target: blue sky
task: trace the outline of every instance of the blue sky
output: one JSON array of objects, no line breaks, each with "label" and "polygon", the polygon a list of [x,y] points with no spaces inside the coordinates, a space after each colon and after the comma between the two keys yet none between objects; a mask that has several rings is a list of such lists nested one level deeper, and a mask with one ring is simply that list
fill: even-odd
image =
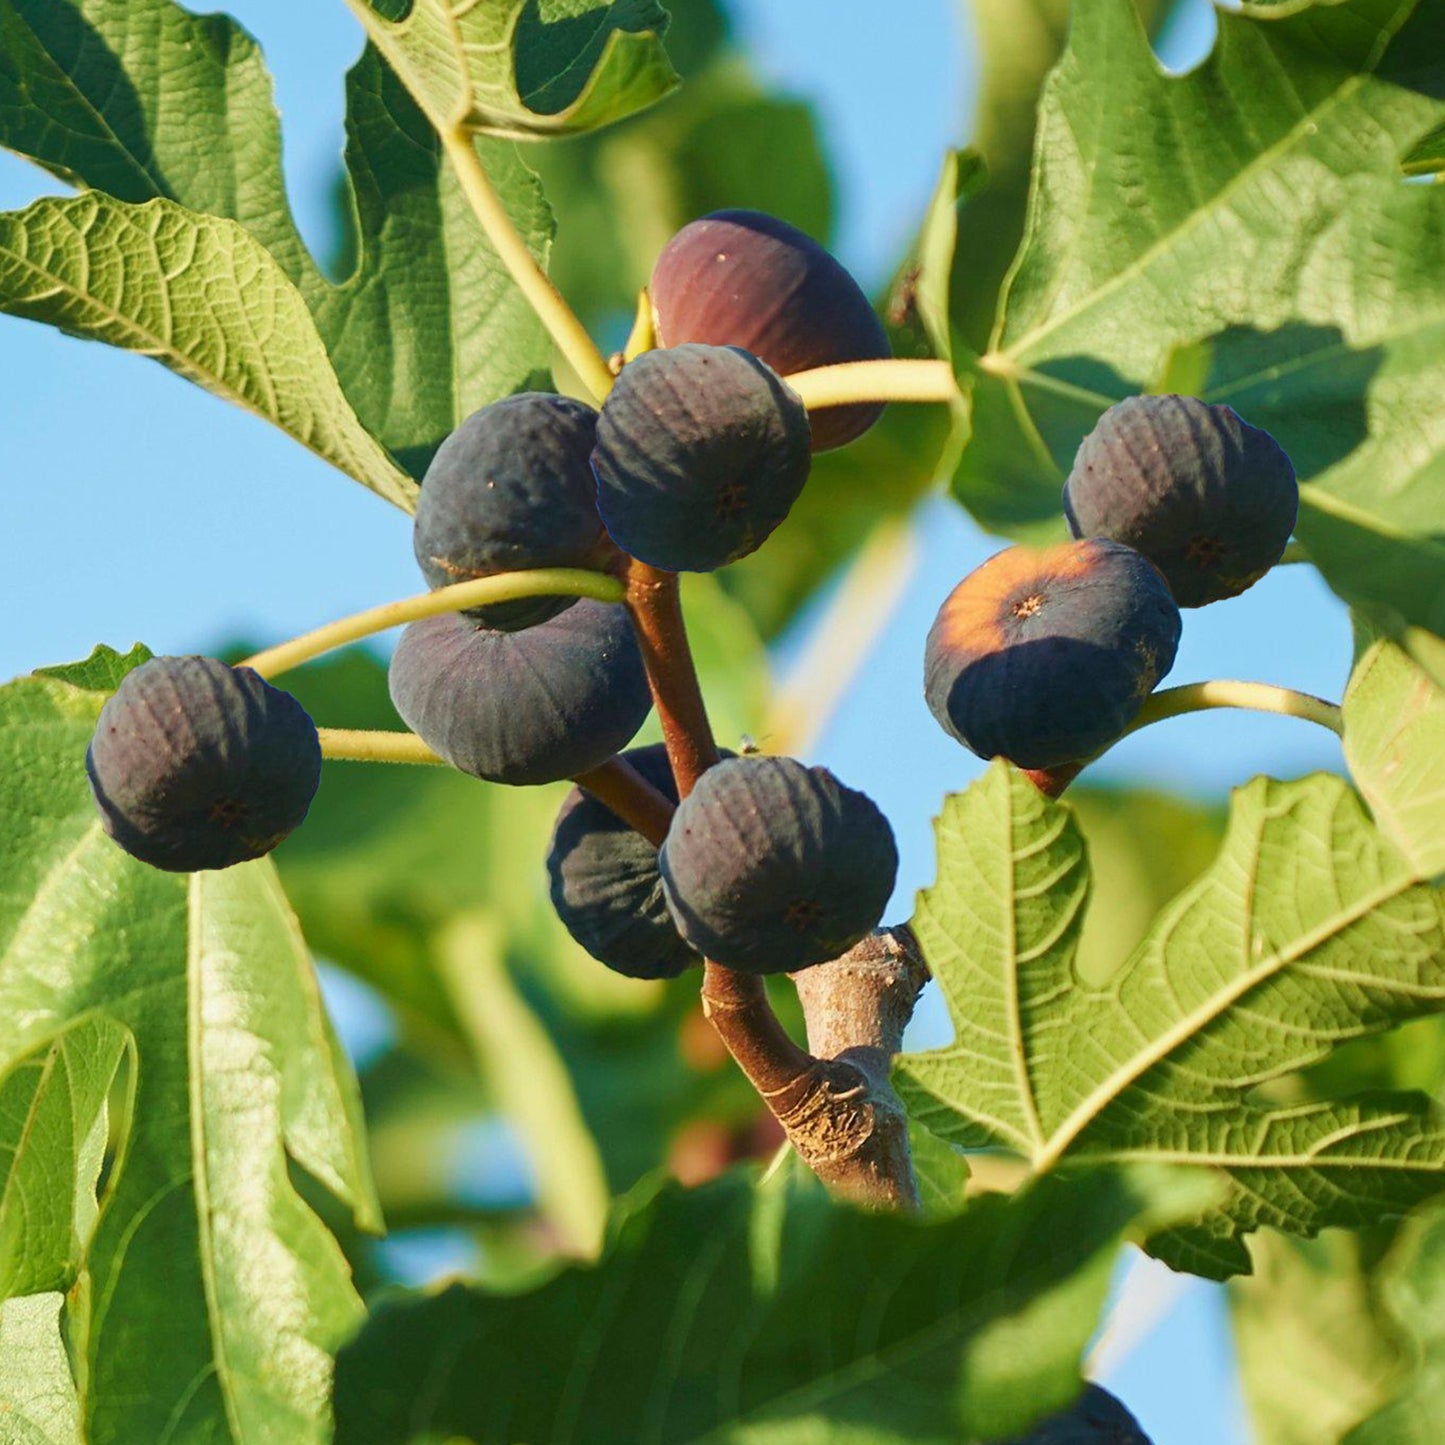
[{"label": "blue sky", "polygon": [[[240,634],[269,641],[418,587],[406,519],[270,429],[143,360],[66,339],[43,327],[0,317],[0,476],[11,499],[0,541],[0,677],[85,655],[94,643],[144,640],[160,651],[206,650]],[[880,23],[876,9],[824,0],[732,0],[740,32],[771,79],[816,104],[841,183],[840,255],[869,284],[886,274],[932,186],[943,147],[966,138],[974,72],[963,6],[944,0],[907,0]],[[921,642],[938,603],[962,575],[998,547],[943,499],[926,510],[918,566],[901,604],[815,754],[877,799],[893,820],[903,853],[896,912],[932,877],[930,821],[944,792],[964,786],[981,766],[943,735],[926,712],[921,695]],[[1269,680],[1338,698],[1350,658],[1346,613],[1308,568],[1284,568],[1237,601],[1190,614],[1171,682],[1223,675]],[[342,73],[360,47],[360,29],[340,0],[237,0],[229,7],[263,42],[274,74],[285,127],[288,178],[302,229],[315,240],[326,223],[323,196],[341,146]],[[1122,745],[1097,769],[1100,776],[1162,783],[1201,796],[1216,796],[1260,770],[1283,776],[1340,764],[1334,740],[1300,722],[1218,713],[1155,727]],[[1173,1445],[1219,1445],[1238,1438],[1217,1292],[1195,1285],[1113,1377],[1156,1437]],[[1162,47],[1175,66],[1190,63],[1207,49],[1213,22],[1204,0],[1189,0]],[[15,158],[0,156],[0,208],[18,207],[58,186]],[[919,1023],[929,1035],[941,1028],[936,1010]]]}]

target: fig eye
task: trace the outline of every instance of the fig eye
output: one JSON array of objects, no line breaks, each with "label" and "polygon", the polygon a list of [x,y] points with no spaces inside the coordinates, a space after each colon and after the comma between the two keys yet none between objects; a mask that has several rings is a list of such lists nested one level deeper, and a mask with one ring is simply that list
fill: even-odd
[{"label": "fig eye", "polygon": [[1280,560],[1296,521],[1300,491],[1288,456],[1267,432],[1247,424],[1228,406],[1210,405],[1185,395],[1130,397],[1105,411],[1080,447],[1063,493],[1064,511],[1073,536],[1114,539],[1137,549],[1160,570],[1180,607],[1195,607],[1238,595]]},{"label": "fig eye", "polygon": [[155,657],[129,673],[102,708],[85,762],[104,830],[134,858],[166,871],[186,872],[225,868],[266,854],[304,820],[320,779],[321,751],[316,728],[295,697],[269,684],[250,668],[233,668],[213,658]]},{"label": "fig eye", "polygon": [[794,971],[838,957],[877,925],[893,889],[898,863],[892,828],[868,796],[842,785],[831,772],[782,757],[745,756],[723,761],[707,771],[677,811],[659,857],[665,897],[680,935],[701,955],[727,966],[754,973]]},{"label": "fig eye", "polygon": [[801,401],[763,362],[738,348],[687,345],[644,353],[626,366],[601,409],[593,458],[599,509],[611,539],[628,554],[650,565],[672,571],[710,571],[754,551],[784,519],[804,487],[810,468],[809,419]]},{"label": "fig eye", "polygon": [[[1001,756],[1026,769],[1045,769],[1087,760],[1122,734],[1151,690],[1172,666],[1181,631],[1180,613],[1159,572],[1144,557],[1120,543],[1100,540],[1035,550],[1019,547],[1004,550],[963,579],[945,601],[930,632],[925,649],[925,692],[929,707],[945,730],[981,757]],[[1014,629],[1012,621],[1031,620],[1028,629]],[[1000,592],[1016,599],[1000,609]]]}]

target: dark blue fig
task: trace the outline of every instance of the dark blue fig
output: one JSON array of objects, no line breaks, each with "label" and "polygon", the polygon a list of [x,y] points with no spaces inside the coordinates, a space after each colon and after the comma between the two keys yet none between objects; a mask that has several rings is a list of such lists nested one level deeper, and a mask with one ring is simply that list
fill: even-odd
[{"label": "dark blue fig", "polygon": [[[556,911],[575,941],[602,963],[627,976],[646,979],[675,977],[703,960],[680,936],[665,901],[656,848],[592,795],[577,787],[566,798],[555,826],[547,858],[551,897]],[[622,756],[651,784],[675,804],[679,797],[664,745],[655,744],[627,751]]]},{"label": "dark blue fig", "polygon": [[1080,447],[1062,496],[1065,514],[1074,537],[1106,537],[1137,549],[1161,571],[1180,607],[1197,607],[1242,593],[1280,560],[1295,524],[1299,495],[1294,469],[1287,455],[1267,432],[1248,425],[1227,405],[1209,405],[1189,396],[1133,396],[1108,409]]},{"label": "dark blue fig", "polygon": [[651,704],[641,653],[624,607],[583,599],[563,613],[523,632],[506,632],[479,628],[459,614],[444,614],[413,623],[404,630],[392,660],[389,677],[391,696],[400,716],[434,751],[460,770],[490,781],[521,785],[555,782],[596,766],[627,745],[645,720]]},{"label": "dark blue fig", "polygon": [[786,758],[745,756],[723,761],[707,771],[677,811],[659,857],[666,899],[680,933],[703,956],[727,966],[758,974],[794,971],[838,957],[877,925],[893,890],[898,862],[892,828],[868,796],[842,785],[831,772]]},{"label": "dark blue fig", "polygon": [[132,856],[161,870],[184,872],[224,868],[266,855],[304,820],[319,782],[322,757],[316,726],[293,696],[267,683],[255,671],[199,656],[153,658],[128,674],[101,711],[86,757],[87,772],[105,831]]},{"label": "dark blue fig", "polygon": [[[589,459],[595,440],[597,412],[580,401],[548,393],[521,393],[491,404],[469,417],[442,443],[426,473],[415,517],[414,551],[425,578],[432,588],[515,570],[596,566],[606,546]],[[573,605],[572,597],[544,597],[513,600],[469,609],[467,614],[489,628],[515,630],[535,625]]]},{"label": "dark blue fig", "polygon": [[1040,549],[1014,547],[998,553],[964,579],[946,599],[928,635],[925,653],[925,695],[930,708],[944,729],[981,757],[1001,756],[1026,769],[1046,769],[1086,760],[1120,736],[1137,714],[1145,698],[1172,666],[1181,632],[1180,613],[1157,569],[1131,548],[1111,541],[1089,540]]},{"label": "dark blue fig", "polygon": [[688,345],[643,353],[624,368],[602,409],[593,458],[599,509],[612,541],[633,557],[667,571],[710,571],[753,552],[786,516],[805,484],[810,468],[808,415],[800,399],[761,361],[737,348]]},{"label": "dark blue fig", "polygon": [[1090,1384],[1072,1406],[1042,1422],[1027,1434],[1012,1441],[1010,1445],[1152,1445],[1128,1409],[1114,1396],[1097,1385]]},{"label": "dark blue fig", "polygon": [[[658,254],[649,285],[659,344],[668,347],[689,343],[740,347],[754,354],[780,376],[831,364],[885,358],[891,354],[887,335],[866,295],[845,268],[824,248],[805,233],[775,217],[749,210],[722,210],[685,225]],[[818,409],[811,417],[811,445],[814,453],[841,446],[865,432],[883,411],[882,403]]]}]

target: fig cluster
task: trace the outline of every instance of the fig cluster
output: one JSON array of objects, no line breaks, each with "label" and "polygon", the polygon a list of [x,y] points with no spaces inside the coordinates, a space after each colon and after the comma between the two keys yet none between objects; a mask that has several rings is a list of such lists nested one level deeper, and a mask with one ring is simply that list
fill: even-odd
[{"label": "fig cluster", "polygon": [[[477,778],[518,787],[582,779],[619,759],[676,809],[664,843],[656,848],[578,785],[564,802],[546,859],[554,907],[579,943],[609,967],[638,978],[669,978],[706,959],[759,974],[804,968],[841,954],[877,925],[894,885],[898,857],[889,825],[873,803],[826,772],[785,758],[724,757],[681,802],[662,747],[630,748],[652,706],[652,683],[629,607],[561,594],[491,602],[426,617],[403,630],[389,668],[389,690],[399,718],[445,762]],[[651,282],[657,346],[628,361],[600,409],[553,393],[521,392],[478,410],[440,444],[423,479],[412,532],[415,558],[431,589],[518,571],[562,568],[625,574],[637,563],[670,573],[713,570],[754,552],[785,519],[808,479],[813,452],[856,438],[878,417],[877,406],[831,408],[814,420],[784,377],[810,367],[887,356],[888,340],[864,293],[831,256],[803,233],[769,216],[730,210],[686,226],[660,254]],[[251,671],[203,658],[159,658],[135,671],[106,705],[88,755],[90,775],[105,829],[135,856],[165,869],[216,868],[263,855],[302,821],[318,784],[322,751],[317,730],[295,700]]]},{"label": "fig cluster", "polygon": [[154,657],[129,673],[102,709],[86,758],[87,772],[104,831],[132,856],[161,870],[181,872],[221,869],[266,855],[304,820],[320,780],[321,751],[316,728],[297,700],[248,669],[200,656]]},{"label": "fig cluster", "polygon": [[991,558],[953,588],[934,621],[925,647],[925,697],[944,730],[982,757],[1002,756],[1055,788],[1130,728],[1148,695],[1173,665],[1182,630],[1180,607],[1198,607],[1242,593],[1280,560],[1295,524],[1299,490],[1289,458],[1269,434],[1242,421],[1229,407],[1170,395],[1130,397],[1107,410],[1081,445],[1063,491],[1063,511],[1074,542],[1045,548],[1011,547]]}]

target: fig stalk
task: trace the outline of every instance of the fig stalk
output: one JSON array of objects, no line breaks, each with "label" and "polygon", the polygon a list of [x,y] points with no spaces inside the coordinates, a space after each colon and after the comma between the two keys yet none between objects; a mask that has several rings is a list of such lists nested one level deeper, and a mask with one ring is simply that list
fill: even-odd
[{"label": "fig stalk", "polygon": [[793,373],[784,377],[789,387],[800,397],[809,412],[846,405],[871,402],[953,403],[960,395],[952,368],[947,361],[920,359],[881,359],[839,363]]},{"label": "fig stalk", "polygon": [[549,596],[568,596],[612,603],[623,601],[623,584],[614,577],[600,572],[569,568],[547,568],[494,575],[454,584],[366,609],[256,653],[242,664],[269,679],[341,647],[393,628],[438,615],[516,599]]}]

